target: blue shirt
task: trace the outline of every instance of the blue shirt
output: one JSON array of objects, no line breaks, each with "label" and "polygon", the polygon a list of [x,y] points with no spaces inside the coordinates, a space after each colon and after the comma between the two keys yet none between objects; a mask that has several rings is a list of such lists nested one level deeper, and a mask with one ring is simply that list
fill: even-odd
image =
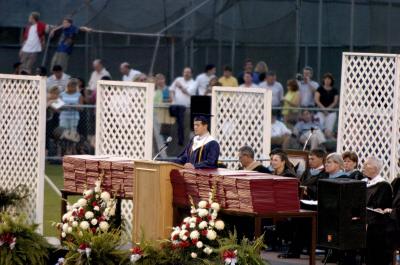
[{"label": "blue shirt", "polygon": [[57,52],[62,52],[64,53],[71,54],[73,49],[74,41],[75,36],[79,33],[79,28],[73,25],[72,24],[71,26],[67,28],[63,28],[63,31],[57,48]]}]

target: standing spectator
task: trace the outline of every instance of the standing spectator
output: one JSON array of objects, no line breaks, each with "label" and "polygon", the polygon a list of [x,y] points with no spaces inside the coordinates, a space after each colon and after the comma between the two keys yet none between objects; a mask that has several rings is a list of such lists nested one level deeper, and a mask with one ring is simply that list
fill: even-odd
[{"label": "standing spectator", "polygon": [[254,82],[253,84],[253,79],[251,74],[246,72],[246,74],[245,72],[243,76],[244,82],[244,83],[240,85],[240,87],[249,88],[254,88],[258,87]]},{"label": "standing spectator", "polygon": [[47,76],[47,71],[46,67],[42,66],[40,66],[36,68],[35,73],[36,75],[43,76]]},{"label": "standing spectator", "polygon": [[323,83],[317,90],[315,94],[315,102],[317,106],[322,109],[316,115],[319,119],[320,123],[322,124],[325,129],[325,134],[327,138],[333,138],[333,132],[337,116],[337,112],[325,110],[337,107],[339,100],[339,94],[338,90],[334,86],[334,79],[331,73],[326,73],[323,77]]},{"label": "standing spectator", "polygon": [[21,62],[17,62],[13,64],[13,74],[15,75],[19,75],[21,71],[22,64]]},{"label": "standing spectator", "polygon": [[60,65],[66,72],[68,67],[68,61],[73,49],[74,44],[77,34],[81,31],[89,32],[91,29],[87,27],[81,27],[79,28],[73,25],[73,20],[70,18],[64,18],[61,26],[55,28],[51,31],[50,36],[52,37],[57,30],[62,29],[62,31],[56,51],[53,56],[51,62],[51,68],[56,65]]},{"label": "standing spectator", "polygon": [[131,68],[129,63],[127,62],[122,62],[120,66],[120,71],[123,76],[122,79],[124,81],[134,81],[135,78],[141,74],[141,72],[137,70]]},{"label": "standing spectator", "polygon": [[69,107],[65,107],[65,110],[63,109],[60,114],[60,127],[72,131],[76,132],[78,124],[79,118],[79,111],[75,108],[69,106],[74,105],[83,104],[83,98],[81,94],[78,90],[78,79],[71,79],[68,83],[66,90],[60,94],[61,100]]},{"label": "standing spectator", "polygon": [[56,146],[54,143],[54,133],[56,129],[59,125],[59,109],[55,108],[54,105],[55,104],[59,101],[59,97],[60,93],[58,86],[54,86],[49,89],[47,95],[46,121],[46,155],[50,156],[54,156],[57,155]]},{"label": "standing spectator", "polygon": [[206,92],[205,95],[210,96],[212,95],[212,88],[216,86],[220,86],[222,85],[218,82],[218,78],[215,76],[211,78],[208,85],[207,86]]},{"label": "standing spectator", "polygon": [[287,87],[288,91],[284,97],[283,100],[284,104],[283,105],[282,116],[283,114],[285,123],[292,123],[297,120],[298,114],[298,110],[293,110],[288,108],[298,108],[300,104],[300,95],[298,83],[294,80],[293,79],[287,81]]},{"label": "standing spectator", "polygon": [[171,116],[176,117],[176,121],[178,125],[178,144],[183,146],[184,142],[184,120],[186,108],[190,107],[190,102],[191,98],[190,97],[195,94],[196,88],[196,82],[192,78],[192,71],[190,67],[186,67],[183,71],[183,76],[176,78],[169,88],[171,100],[172,98],[172,104],[173,104],[170,108],[170,112]]},{"label": "standing spectator", "polygon": [[311,67],[307,66],[303,69],[303,75],[302,80],[299,81],[299,86],[301,102],[300,105],[302,107],[311,107],[315,106],[314,99],[314,94],[318,87],[318,83],[312,80],[313,73],[313,69]]},{"label": "standing spectator", "polygon": [[313,120],[313,117],[310,111],[306,110],[304,110],[301,117],[301,121],[297,122],[294,128],[293,133],[298,137],[301,144],[305,144],[309,138],[309,142],[311,145],[311,149],[316,149],[320,146],[319,145],[327,141],[326,140],[326,139],[323,133],[322,134],[322,129],[319,123]]},{"label": "standing spectator", "polygon": [[218,82],[221,83],[222,86],[227,87],[238,87],[238,82],[236,78],[232,75],[232,69],[230,66],[226,66],[224,67],[223,76],[219,78]]},{"label": "standing spectator", "polygon": [[272,92],[272,107],[280,107],[284,96],[284,91],[283,87],[281,83],[277,81],[276,73],[273,71],[268,71],[266,74],[265,80],[259,84],[259,87],[270,89]]},{"label": "standing spectator", "polygon": [[258,84],[263,81],[265,77],[267,72],[268,72],[268,68],[267,64],[263,61],[259,61],[256,65],[253,77],[254,78],[253,81],[255,84]]},{"label": "standing spectator", "polygon": [[273,145],[273,148],[277,148],[278,146],[283,149],[288,149],[289,142],[291,134],[291,130],[287,128],[287,126],[282,122],[278,120],[277,119],[277,112],[273,111],[271,119],[271,145]]},{"label": "standing spectator", "polygon": [[54,65],[52,69],[53,74],[47,79],[47,88],[48,90],[54,86],[57,86],[59,89],[60,93],[64,92],[71,77],[67,74],[64,73],[63,68],[59,65]]},{"label": "standing spectator", "polygon": [[89,85],[88,89],[92,91],[95,91],[97,87],[97,81],[101,80],[102,78],[106,76],[111,78],[111,77],[110,73],[106,70],[101,59],[97,59],[93,61],[93,67],[94,71],[92,73],[89,81]]},{"label": "standing spectator", "polygon": [[167,85],[166,84],[165,76],[163,74],[159,73],[155,75],[155,86],[156,90],[155,91],[154,104],[166,103],[170,102],[169,89]]},{"label": "standing spectator", "polygon": [[214,77],[215,77],[216,72],[216,68],[214,64],[210,64],[206,65],[204,72],[196,77],[196,94],[202,96],[206,94],[207,88],[211,78]]},{"label": "standing spectator", "polygon": [[39,20],[40,18],[40,13],[36,12],[32,12],[28,19],[30,25],[26,26],[23,35],[23,43],[22,48],[19,53],[20,61],[22,64],[21,68],[31,74],[32,67],[35,63],[38,55],[42,50],[45,43],[45,35],[49,30],[50,26]]},{"label": "standing spectator", "polygon": [[[244,82],[244,77],[245,73],[249,73],[254,81],[253,63],[251,59],[246,59],[244,63],[244,65],[243,72],[239,73],[238,78],[237,77],[239,84],[243,84],[245,81]],[[253,80],[252,82],[254,82]]]}]

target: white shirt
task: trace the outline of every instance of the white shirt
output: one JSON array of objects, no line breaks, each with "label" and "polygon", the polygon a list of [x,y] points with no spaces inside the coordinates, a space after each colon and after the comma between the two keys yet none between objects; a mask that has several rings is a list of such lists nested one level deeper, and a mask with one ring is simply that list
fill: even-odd
[{"label": "white shirt", "polygon": [[90,78],[89,83],[88,89],[94,91],[96,90],[97,86],[97,81],[101,80],[102,77],[107,76],[111,77],[110,73],[104,68],[99,72],[95,71],[93,71]]},{"label": "white shirt", "polygon": [[287,128],[285,124],[282,122],[277,120],[273,123],[271,123],[271,137],[280,137],[286,134],[291,134],[291,130]]},{"label": "white shirt", "polygon": [[42,50],[41,42],[40,41],[37,30],[37,24],[35,24],[30,26],[27,38],[22,48],[22,51],[25,52],[30,53],[34,53],[41,52]]},{"label": "white shirt", "polygon": [[[182,77],[177,77],[171,85],[169,89],[169,91],[174,92],[173,104],[178,105],[187,106],[185,107],[190,107],[190,99],[191,95],[194,95],[196,90],[196,83],[193,79],[187,80],[186,80]],[[184,94],[181,89],[176,86],[177,81],[178,82],[187,90],[190,95]]]},{"label": "white shirt", "polygon": [[244,83],[239,86],[240,87],[251,88],[257,88],[260,86],[256,85],[258,84],[252,83],[251,86],[248,87],[248,85],[247,87]]},{"label": "white shirt", "polygon": [[123,76],[122,80],[125,81],[133,81],[135,77],[141,74],[141,72],[133,69],[130,69],[129,73],[127,74],[129,75],[123,75]]},{"label": "white shirt", "polygon": [[196,79],[197,91],[198,95],[202,95],[201,96],[206,94],[206,91],[211,78],[215,77],[214,76],[214,75],[209,76],[205,73],[201,73],[203,74],[198,75]]},{"label": "white shirt", "polygon": [[275,82],[271,85],[267,85],[269,84],[265,81],[263,82],[261,82],[258,86],[263,88],[270,89],[272,92],[272,105],[273,107],[277,107],[281,106],[281,103],[283,99],[284,95],[284,91],[283,87],[280,82]]},{"label": "white shirt", "polygon": [[63,73],[61,79],[56,79],[55,75],[54,74],[48,77],[46,85],[47,86],[47,90],[50,90],[53,86],[57,86],[59,89],[60,93],[64,91],[65,91],[66,88],[69,81],[71,77],[67,74]]},{"label": "white shirt", "polygon": [[375,185],[382,182],[386,182],[386,181],[381,175],[377,175],[377,176],[370,180],[367,178],[362,179],[362,181],[366,182],[367,184],[367,188]]},{"label": "white shirt", "polygon": [[298,82],[300,95],[301,100],[301,104],[300,104],[302,107],[313,106],[315,105],[314,97],[314,93],[312,89],[310,88],[310,84],[315,90],[319,87],[318,83],[312,80],[310,80],[308,84],[304,83],[304,81]]}]

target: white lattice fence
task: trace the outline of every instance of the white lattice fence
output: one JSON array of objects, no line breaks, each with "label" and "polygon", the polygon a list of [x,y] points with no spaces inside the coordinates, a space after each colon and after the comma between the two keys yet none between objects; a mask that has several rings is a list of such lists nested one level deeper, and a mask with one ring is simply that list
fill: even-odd
[{"label": "white lattice fence", "polygon": [[[221,151],[220,159],[226,160],[237,159],[238,149],[244,145],[250,145],[254,150],[257,158],[267,159],[270,150],[271,102],[272,96],[272,92],[259,88],[238,88],[214,87],[212,94],[212,135],[219,140]],[[227,162],[229,168],[237,168],[240,164],[237,162]]]},{"label": "white lattice fence", "polygon": [[[112,155],[128,157],[134,159],[151,159],[152,153],[153,100],[154,90],[154,84],[116,81],[99,81],[97,85],[97,98],[96,129],[96,155]],[[123,217],[126,221],[127,229],[131,231],[133,203],[129,200],[122,200],[122,213]]]},{"label": "white lattice fence", "polygon": [[400,101],[399,94],[399,72],[400,66],[399,55],[385,54],[375,54],[343,53],[339,124],[338,146],[337,151],[341,152],[349,150],[356,152],[359,156],[361,164],[370,156],[375,156],[383,160],[384,164],[382,175],[389,179],[393,179],[396,175],[399,169],[398,163],[399,159],[399,136],[400,115],[398,105]]},{"label": "white lattice fence", "polygon": [[12,189],[20,185],[26,185],[29,190],[29,197],[25,202],[22,210],[28,217],[30,222],[35,222],[40,224],[39,230],[42,231],[43,213],[44,179],[45,145],[46,100],[46,95],[45,78],[31,76],[9,75],[0,74],[0,184],[2,188]]}]

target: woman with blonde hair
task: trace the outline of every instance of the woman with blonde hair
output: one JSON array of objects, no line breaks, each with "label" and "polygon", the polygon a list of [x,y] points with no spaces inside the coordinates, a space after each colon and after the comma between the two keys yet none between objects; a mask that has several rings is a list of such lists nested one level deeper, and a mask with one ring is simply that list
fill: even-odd
[{"label": "woman with blonde hair", "polygon": [[297,119],[299,112],[298,110],[293,110],[289,108],[298,108],[300,105],[300,96],[299,87],[297,81],[293,79],[287,81],[287,88],[288,90],[284,97],[283,102],[283,107],[282,114],[284,118],[285,123],[294,123],[298,120]]},{"label": "woman with blonde hair", "polygon": [[259,61],[256,65],[253,78],[253,82],[257,84],[258,84],[263,81],[264,81],[266,74],[268,71],[268,67],[265,61]]}]

